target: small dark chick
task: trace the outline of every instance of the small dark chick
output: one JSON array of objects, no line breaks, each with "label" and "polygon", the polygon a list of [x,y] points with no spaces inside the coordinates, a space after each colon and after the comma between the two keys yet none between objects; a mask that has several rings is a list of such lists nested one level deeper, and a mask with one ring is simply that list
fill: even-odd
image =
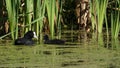
[{"label": "small dark chick", "polygon": [[28,31],[24,36],[24,37],[16,39],[14,43],[16,45],[33,45],[34,43],[35,42],[31,39],[33,38],[37,38],[36,33],[32,31]]},{"label": "small dark chick", "polygon": [[56,44],[60,45],[65,44],[65,41],[64,40],[56,39],[49,40],[49,39],[48,35],[45,35],[44,38],[44,44]]}]

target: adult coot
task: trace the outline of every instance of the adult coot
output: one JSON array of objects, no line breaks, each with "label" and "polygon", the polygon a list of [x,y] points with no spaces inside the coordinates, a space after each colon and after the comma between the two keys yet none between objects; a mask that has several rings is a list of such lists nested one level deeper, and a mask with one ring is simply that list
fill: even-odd
[{"label": "adult coot", "polygon": [[60,44],[65,44],[65,41],[64,40],[56,39],[49,40],[49,39],[48,35],[44,35],[44,44],[57,44],[62,45]]},{"label": "adult coot", "polygon": [[35,42],[31,39],[33,38],[37,38],[36,33],[32,31],[28,31],[24,36],[24,37],[16,39],[14,44],[17,45],[33,45],[34,43]]}]

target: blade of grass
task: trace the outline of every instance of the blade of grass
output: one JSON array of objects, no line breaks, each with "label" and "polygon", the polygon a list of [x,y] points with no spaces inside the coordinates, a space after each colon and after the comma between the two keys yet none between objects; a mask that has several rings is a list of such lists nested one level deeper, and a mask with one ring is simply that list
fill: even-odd
[{"label": "blade of grass", "polygon": [[54,36],[54,24],[55,12],[55,0],[44,0],[46,1],[46,5],[48,17],[49,24],[51,37],[52,39]]},{"label": "blade of grass", "polygon": [[[25,10],[26,8],[25,13],[26,13],[25,20],[25,25],[30,24],[32,20],[33,15],[33,0],[25,0]],[[29,30],[31,30],[31,25],[29,25],[29,27],[25,29],[25,32]],[[31,11],[32,13],[30,13]]]},{"label": "blade of grass", "polygon": [[98,29],[98,33],[102,33],[103,25],[106,11],[108,2],[108,0],[98,0],[96,1],[97,7],[97,13],[98,19],[97,17],[98,21],[98,26],[99,24]]},{"label": "blade of grass", "polygon": [[[17,25],[17,16],[18,14],[16,12],[18,8],[17,7],[16,9],[18,0],[5,0],[8,13],[8,17],[10,24],[10,31],[13,33],[11,35],[12,39],[15,39],[15,35],[14,30],[18,28],[16,27]],[[16,39],[17,37],[17,32],[16,34]]]},{"label": "blade of grass", "polygon": [[[120,22],[119,24],[120,20],[119,21],[120,17],[120,13],[119,10],[112,10],[111,15],[111,30],[112,38],[116,39],[116,37],[117,39],[120,31]],[[118,0],[116,3],[116,7],[120,7],[120,4]],[[118,3],[119,6],[117,6]]]}]

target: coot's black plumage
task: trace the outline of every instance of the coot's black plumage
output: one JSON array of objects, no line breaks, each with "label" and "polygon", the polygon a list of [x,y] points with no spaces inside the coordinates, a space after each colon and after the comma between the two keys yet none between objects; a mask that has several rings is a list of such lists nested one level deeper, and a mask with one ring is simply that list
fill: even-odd
[{"label": "coot's black plumage", "polygon": [[36,33],[32,31],[28,31],[24,36],[24,37],[16,39],[14,44],[17,45],[33,45],[34,43],[35,42],[31,39],[33,38],[37,38]]},{"label": "coot's black plumage", "polygon": [[48,35],[45,35],[44,38],[44,44],[59,44],[57,45],[65,44],[65,41],[64,40],[56,39],[49,40],[49,39]]}]

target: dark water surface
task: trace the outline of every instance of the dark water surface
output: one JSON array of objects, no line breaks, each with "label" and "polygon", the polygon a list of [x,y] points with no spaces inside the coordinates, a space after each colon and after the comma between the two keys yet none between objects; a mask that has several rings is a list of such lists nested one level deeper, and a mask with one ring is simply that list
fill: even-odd
[{"label": "dark water surface", "polygon": [[103,36],[96,36],[96,34],[87,35],[86,33],[80,32],[82,33],[77,32],[73,32],[67,33],[67,32],[62,35],[62,39],[66,40],[66,44],[64,45],[51,45],[41,44],[37,44],[34,46],[17,46],[13,45],[12,41],[0,41],[0,68],[120,68],[120,45],[119,40],[112,40]]}]

